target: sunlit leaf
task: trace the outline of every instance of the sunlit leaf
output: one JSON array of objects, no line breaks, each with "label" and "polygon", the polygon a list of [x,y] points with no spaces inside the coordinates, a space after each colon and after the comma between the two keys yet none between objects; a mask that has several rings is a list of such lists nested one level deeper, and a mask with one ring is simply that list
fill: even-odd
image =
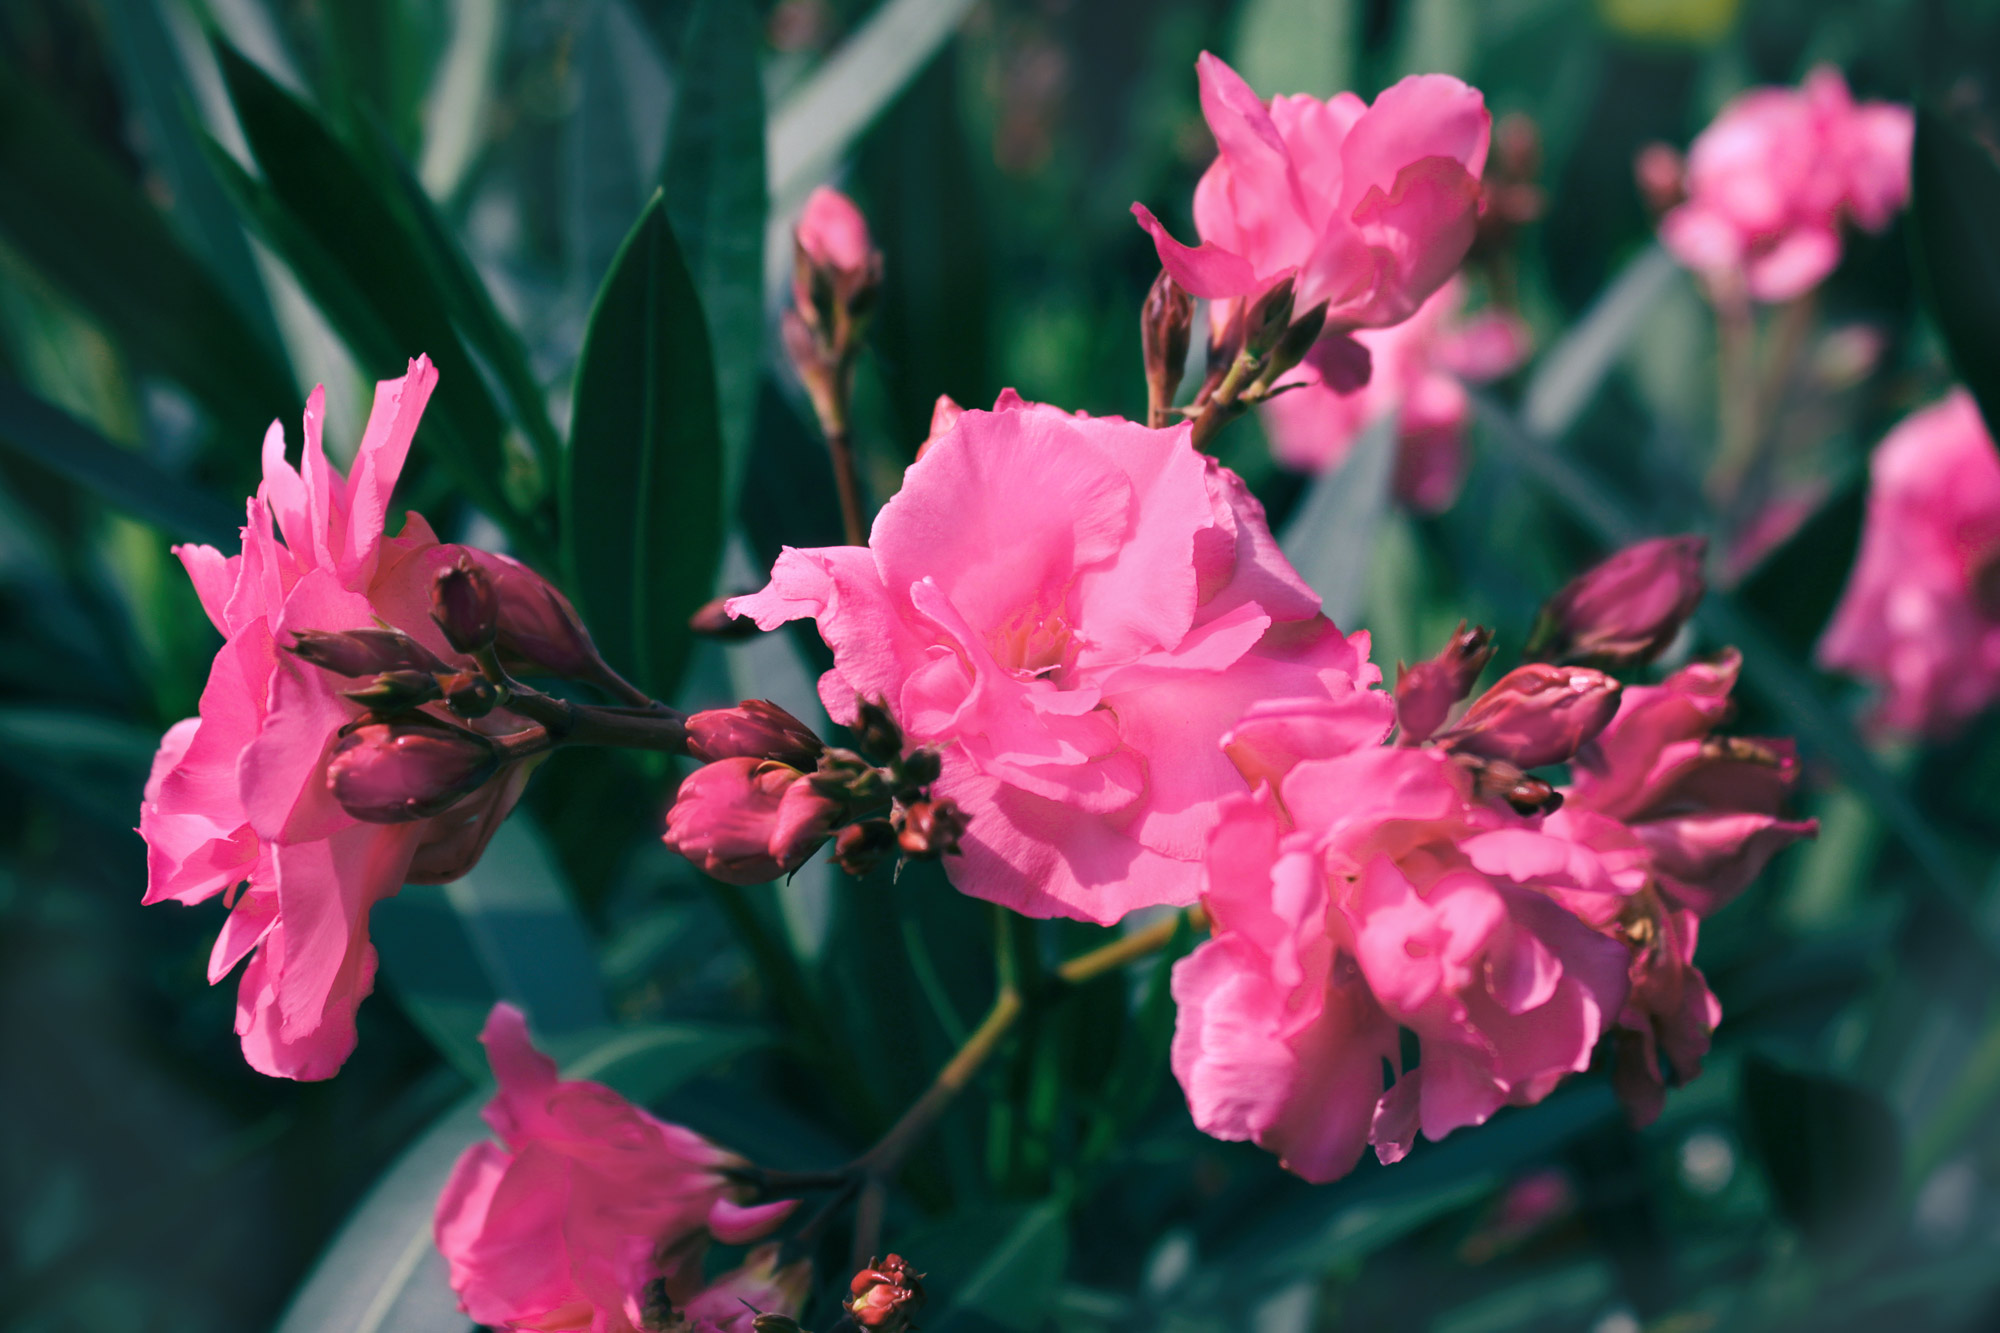
[{"label": "sunlit leaf", "polygon": [[182,383],[199,400],[225,433],[253,443],[272,418],[294,416],[300,399],[271,339],[259,334],[208,270],[183,247],[165,220],[95,146],[80,136],[19,77],[0,78],[0,234],[102,324],[137,363]]},{"label": "sunlit leaf", "polygon": [[1325,613],[1338,625],[1351,628],[1363,608],[1375,536],[1388,505],[1397,439],[1395,415],[1389,413],[1368,427],[1355,442],[1344,462],[1316,479],[1280,536],[1280,545],[1295,568],[1321,596]]},{"label": "sunlit leaf", "polygon": [[1580,415],[1643,324],[1644,319],[1679,270],[1673,258],[1661,247],[1649,245],[1620,271],[1577,322],[1541,358],[1524,391],[1520,419],[1532,433],[1547,439],[1560,439]]},{"label": "sunlit leaf", "polygon": [[657,697],[671,697],[692,645],[687,617],[711,596],[722,545],[722,456],[713,365],[701,305],[657,192],[616,257],[593,306],[577,373],[572,427],[562,491],[564,551],[573,591],[608,660]]}]

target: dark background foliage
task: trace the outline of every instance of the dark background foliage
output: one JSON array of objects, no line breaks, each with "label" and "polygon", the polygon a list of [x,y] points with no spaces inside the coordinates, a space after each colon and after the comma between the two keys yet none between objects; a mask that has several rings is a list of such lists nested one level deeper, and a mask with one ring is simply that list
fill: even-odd
[{"label": "dark background foliage", "polygon": [[[427,1248],[429,1199],[474,1122],[485,1071],[471,1033],[496,994],[519,999],[567,1059],[774,1167],[826,1167],[864,1146],[924,1084],[992,995],[991,917],[927,868],[850,883],[813,868],[785,887],[739,892],[704,883],[656,842],[670,767],[616,754],[558,755],[482,867],[462,885],[409,890],[375,914],[384,976],[339,1078],[298,1086],[248,1071],[232,1037],[233,987],[203,984],[217,908],[143,910],[137,796],[160,731],[193,710],[215,640],[166,545],[230,538],[270,418],[295,426],[306,386],[327,383],[336,451],[358,439],[368,384],[425,350],[445,373],[399,497],[449,535],[511,548],[567,581],[610,638],[615,657],[691,704],[763,694],[807,711],[823,650],[789,634],[726,651],[689,642],[680,619],[715,587],[748,587],[781,544],[824,545],[839,532],[825,457],[766,335],[760,278],[808,184],[839,166],[889,258],[856,430],[875,499],[891,494],[941,392],[977,406],[1004,386],[1075,409],[1133,414],[1144,406],[1135,315],[1157,260],[1126,208],[1141,198],[1185,234],[1188,189],[1210,155],[1191,68],[1204,46],[1230,57],[1261,91],[1373,91],[1412,69],[1456,71],[1541,126],[1549,215],[1520,238],[1514,271],[1542,356],[1482,405],[1473,484],[1441,519],[1398,515],[1358,465],[1315,486],[1273,470],[1251,420],[1224,441],[1340,622],[1373,630],[1380,662],[1425,655],[1461,615],[1495,625],[1516,650],[1539,598],[1620,539],[1707,525],[1698,477],[1714,438],[1714,337],[1694,287],[1654,250],[1630,163],[1648,139],[1684,144],[1734,91],[1837,62],[1861,94],[1927,102],[1978,127],[2000,89],[2000,12],[1974,0],[787,0],[5,0],[0,5],[0,746],[0,1315],[18,1329],[460,1329]],[[1602,1075],[1331,1187],[1304,1187],[1259,1152],[1197,1135],[1164,1066],[1171,1015],[1160,970],[1098,981],[1035,1016],[908,1170],[891,1202],[887,1240],[933,1274],[931,1328],[1595,1330],[1990,1328],[2000,1323],[2000,902],[1988,882],[2000,838],[2000,728],[1991,717],[1929,750],[1869,750],[1852,730],[1853,691],[1805,665],[1855,548],[1866,448],[1949,382],[1942,323],[1969,381],[1991,374],[1978,275],[1941,241],[1927,254],[1940,322],[1920,309],[1905,221],[1852,245],[1820,311],[1881,330],[1887,350],[1799,454],[1827,497],[1814,519],[1703,612],[1698,645],[1745,647],[1743,730],[1799,734],[1823,831],[1704,931],[1701,958],[1728,1012],[1710,1069],[1643,1134],[1625,1129]],[[1029,976],[1101,931],[1001,922]]]}]

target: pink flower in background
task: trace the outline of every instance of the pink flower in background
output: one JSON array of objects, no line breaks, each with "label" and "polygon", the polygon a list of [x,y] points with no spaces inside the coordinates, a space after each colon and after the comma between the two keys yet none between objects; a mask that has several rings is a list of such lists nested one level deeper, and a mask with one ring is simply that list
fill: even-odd
[{"label": "pink flower in background", "polygon": [[[339,692],[355,685],[283,651],[297,631],[395,626],[446,660],[459,662],[430,619],[431,579],[464,553],[486,563],[500,558],[439,544],[423,518],[411,513],[400,537],[383,537],[390,496],[437,375],[428,359],[418,358],[403,379],[382,382],[351,473],[345,479],[329,465],[321,445],[324,393],[316,389],[306,407],[303,473],[285,462],[283,432],[275,422],[264,441],[264,481],[249,506],[241,554],[228,557],[206,545],[176,548],[210,618],[225,637],[202,695],[199,717],[178,723],[163,740],[146,789],[139,830],[149,846],[147,902],[196,903],[225,892],[231,909],[209,962],[211,983],[251,954],[240,983],[236,1025],[248,1062],[266,1074],[304,1079],[330,1078],[355,1045],[354,1009],[372,988],[376,960],[365,923],[371,906],[409,881],[455,879],[473,864],[521,791],[530,766],[512,762],[457,804],[429,818],[390,823],[361,822],[334,799],[327,767],[337,732],[363,712]],[[509,561],[509,579],[535,578]]]},{"label": "pink flower in background", "polygon": [[794,1200],[746,1208],[723,1170],[741,1161],[690,1130],[660,1121],[601,1084],[558,1080],[555,1062],[533,1049],[521,1011],[505,1003],[495,1005],[481,1034],[499,1089],[483,1114],[501,1142],[481,1141],[462,1154],[436,1205],[435,1236],[463,1311],[478,1323],[496,1328],[637,1333],[653,1283],[678,1312],[700,1315],[717,1331],[747,1333],[749,1319],[737,1296],[771,1300],[771,1313],[789,1313],[804,1281],[802,1272],[779,1273],[768,1252],[704,1291],[702,1260],[710,1238],[740,1245],[770,1232],[794,1206]]},{"label": "pink flower in background", "polygon": [[[1580,1071],[1627,999],[1627,948],[1577,915],[1577,907],[1608,921],[1645,881],[1636,853],[1613,838],[1605,853],[1476,799],[1468,771],[1442,749],[1381,746],[1392,712],[1386,696],[1372,717],[1280,702],[1253,709],[1227,745],[1264,780],[1253,795],[1230,798],[1209,845],[1207,905],[1216,934],[1174,969],[1174,994],[1180,1008],[1172,1059],[1198,1126],[1219,1138],[1255,1140],[1308,1180],[1325,1181],[1349,1171],[1370,1141],[1385,1162],[1400,1159],[1419,1130],[1432,1139],[1487,1119],[1502,1105],[1538,1102],[1568,1074]],[[1383,1064],[1400,1067],[1398,1028],[1417,1033],[1421,1062],[1384,1090]]]},{"label": "pink flower in background", "polygon": [[1402,324],[1354,335],[1371,353],[1372,373],[1365,387],[1344,395],[1326,384],[1308,362],[1285,374],[1279,385],[1297,385],[1269,401],[1260,412],[1274,455],[1287,467],[1316,473],[1338,468],[1369,425],[1394,415],[1397,435],[1394,493],[1403,504],[1424,512],[1442,512],[1455,500],[1466,471],[1465,438],[1472,410],[1466,386],[1505,377],[1525,363],[1532,349],[1529,332],[1519,317],[1491,308],[1469,318],[1463,317],[1464,283],[1453,279]]},{"label": "pink flower in background", "polygon": [[1227,323],[1235,306],[1296,274],[1296,310],[1303,313],[1325,302],[1329,333],[1393,325],[1408,318],[1456,272],[1473,241],[1480,207],[1480,182],[1491,137],[1491,117],[1478,91],[1447,75],[1411,76],[1384,91],[1372,105],[1347,92],[1324,102],[1309,96],[1278,96],[1267,106],[1226,63],[1205,52],[1197,63],[1203,111],[1219,153],[1197,186],[1192,210],[1201,245],[1182,246],[1142,204],[1132,210],[1155,241],[1162,263],[1184,290],[1217,303],[1210,312],[1219,326]]},{"label": "pink flower in background", "polygon": [[1007,393],[992,412],[967,411],[908,469],[902,490],[876,517],[869,546],[784,551],[765,590],[729,604],[767,628],[810,616],[835,654],[820,693],[835,720],[853,721],[857,698],[883,699],[911,744],[940,746],[944,773],[933,789],[970,817],[962,853],[943,862],[959,889],[1035,916],[1066,915],[1109,924],[1138,906],[1192,903],[1201,891],[1203,846],[1222,798],[1247,788],[1215,744],[1253,700],[1270,697],[1344,698],[1378,681],[1363,635],[1343,636],[1319,611],[1319,601],[1278,552],[1260,507],[1236,476],[1191,448],[1186,425],[1166,432],[1025,403]]},{"label": "pink flower in background", "polygon": [[1843,218],[1871,232],[1883,229],[1908,199],[1914,116],[1906,105],[1854,101],[1839,70],[1822,65],[1798,88],[1757,88],[1735,98],[1693,143],[1687,159],[1686,200],[1663,217],[1660,238],[1680,261],[1724,291],[1743,291],[1756,300],[1774,302],[1795,299],[1821,282],[1839,262]]},{"label": "pink flower in background", "polygon": [[1908,417],[1888,435],[1873,455],[1867,513],[1859,554],[1838,607],[1817,649],[1821,665],[1869,680],[1881,691],[1875,721],[1904,733],[1942,734],[2000,699],[2000,458],[1973,399],[1961,389],[1944,401]]}]

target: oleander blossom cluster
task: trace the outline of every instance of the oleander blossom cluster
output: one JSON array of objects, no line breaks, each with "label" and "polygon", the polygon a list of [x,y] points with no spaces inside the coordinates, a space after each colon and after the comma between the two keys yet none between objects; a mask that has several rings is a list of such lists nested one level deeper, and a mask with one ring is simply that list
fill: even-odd
[{"label": "oleander blossom cluster", "polygon": [[745,1163],[694,1132],[659,1120],[599,1083],[558,1079],[556,1063],[532,1047],[521,1011],[503,1002],[491,1011],[481,1036],[499,1088],[483,1114],[499,1141],[483,1140],[462,1154],[436,1205],[435,1236],[463,1311],[481,1325],[498,1329],[626,1333],[669,1327],[685,1333],[750,1333],[756,1313],[795,1313],[810,1279],[807,1263],[779,1266],[775,1246],[754,1249],[743,1265],[711,1281],[704,1278],[704,1259],[711,1243],[748,1244],[770,1233],[796,1205],[792,1200],[745,1206],[727,1170]]},{"label": "oleander blossom cluster", "polygon": [[[1205,903],[1215,935],[1175,968],[1172,988],[1180,1010],[1171,1059],[1198,1126],[1220,1138],[1256,1141],[1310,1181],[1343,1175],[1371,1144],[1385,1163],[1401,1159],[1419,1132],[1431,1139],[1547,1096],[1564,1077],[1589,1067],[1602,1039],[1613,1038],[1616,1087],[1639,1123],[1658,1115],[1666,1082],[1696,1075],[1721,1012],[1693,960],[1699,921],[1729,901],[1778,849],[1815,828],[1778,813],[1797,771],[1788,743],[1716,737],[1736,675],[1735,655],[1682,668],[1657,685],[1625,687],[1592,668],[1529,664],[1503,678],[1452,726],[1437,732],[1437,690],[1462,693],[1486,652],[1470,637],[1399,682],[1396,700],[1377,690],[1341,702],[1268,700],[1250,709],[1223,744],[1255,790],[1227,799],[1208,846]],[[1527,770],[1568,761],[1574,780],[1554,790]],[[1401,1067],[1401,1032],[1414,1033],[1421,1053],[1415,1068]]]},{"label": "oleander blossom cluster", "polygon": [[1880,232],[1908,200],[1915,117],[1909,107],[1885,102],[1855,101],[1838,69],[1822,65],[1797,88],[1759,87],[1736,97],[1694,141],[1679,180],[1670,155],[1656,152],[1641,161],[1642,180],[1663,202],[1680,192],[1686,196],[1661,219],[1660,239],[1682,264],[1699,274],[1720,294],[1771,302],[1790,301],[1817,286],[1840,262],[1843,224]]},{"label": "oleander blossom cluster", "polygon": [[[431,618],[432,581],[459,560],[474,561],[525,598],[562,599],[530,572],[503,557],[443,543],[414,512],[396,537],[384,536],[391,495],[438,373],[420,357],[402,378],[382,382],[349,476],[330,466],[322,444],[324,391],[316,389],[306,405],[302,467],[286,462],[283,429],[274,422],[263,444],[263,481],[250,503],[239,555],[200,545],[176,547],[209,618],[226,640],[211,669],[198,712],[166,733],[145,790],[139,829],[148,844],[148,902],[197,903],[222,894],[231,909],[210,956],[209,979],[215,983],[249,955],[239,986],[236,1025],[248,1063],[266,1074],[302,1079],[330,1078],[355,1046],[355,1007],[372,989],[377,959],[366,933],[370,908],[406,883],[454,880],[474,864],[520,794],[533,761],[500,764],[440,810],[387,823],[358,818],[335,796],[335,749],[341,733],[368,711],[342,693],[353,684],[288,652],[303,633],[395,628],[410,636],[444,668],[474,665],[449,645]],[[497,715],[475,728],[498,735],[515,725]],[[387,752],[378,779],[404,757]]]},{"label": "oleander blossom cluster", "polygon": [[1108,924],[1143,906],[1192,904],[1200,894],[1203,845],[1222,799],[1245,785],[1214,744],[1250,703],[1267,696],[1342,698],[1378,681],[1363,635],[1343,635],[1320,611],[1319,600],[1277,551],[1260,506],[1236,476],[1190,446],[1186,425],[1160,432],[1118,418],[1092,419],[1008,395],[991,411],[965,411],[929,445],[875,521],[869,546],[784,551],[765,590],[729,603],[766,629],[811,617],[835,656],[819,692],[833,719],[853,723],[861,700],[882,701],[911,744],[936,748],[942,768],[932,790],[964,812],[969,824],[945,869],[959,890],[1035,916],[1063,915]]}]

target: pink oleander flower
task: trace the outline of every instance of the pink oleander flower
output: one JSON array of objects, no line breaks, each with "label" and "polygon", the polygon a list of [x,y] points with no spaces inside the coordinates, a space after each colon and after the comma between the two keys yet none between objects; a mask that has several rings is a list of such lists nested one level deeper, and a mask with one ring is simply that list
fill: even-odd
[{"label": "pink oleander flower", "polygon": [[[390,497],[437,373],[420,357],[404,378],[382,382],[351,473],[344,478],[329,465],[321,445],[324,393],[315,389],[306,407],[303,473],[285,462],[282,428],[274,422],[263,444],[264,481],[249,504],[241,554],[227,557],[206,545],[176,548],[214,625],[226,636],[201,698],[199,717],[179,722],[163,739],[144,795],[139,830],[149,846],[146,902],[198,903],[221,893],[232,908],[209,960],[212,983],[250,954],[239,988],[236,1026],[248,1063],[265,1074],[303,1079],[330,1078],[355,1046],[355,1007],[372,990],[376,955],[366,936],[369,909],[410,882],[456,879],[472,866],[520,793],[531,764],[510,762],[444,811],[399,823],[363,822],[338,803],[329,772],[338,732],[364,712],[340,693],[357,685],[285,652],[297,632],[374,628],[380,621],[406,632],[446,661],[469,669],[471,660],[454,654],[430,618],[432,578],[465,554],[518,582],[536,577],[501,557],[440,544],[420,515],[410,514],[400,537],[384,537]],[[379,765],[353,777],[379,796],[390,773]]]},{"label": "pink oleander flower", "polygon": [[1453,279],[1402,324],[1354,335],[1371,354],[1372,372],[1364,388],[1344,394],[1326,384],[1310,362],[1295,368],[1277,382],[1287,390],[1266,403],[1260,413],[1274,454],[1286,467],[1318,473],[1339,467],[1368,426],[1393,415],[1398,431],[1392,489],[1403,505],[1424,512],[1441,512],[1455,501],[1466,472],[1465,440],[1472,412],[1466,386],[1503,378],[1524,364],[1532,348],[1528,329],[1518,317],[1493,308],[1463,318],[1464,283]]},{"label": "pink oleander flower", "polygon": [[1711,734],[1733,709],[1729,698],[1742,664],[1733,648],[1714,660],[1691,663],[1656,686],[1628,686],[1613,719],[1572,760],[1572,783],[1564,789],[1565,813],[1590,811],[1626,825],[1646,847],[1668,905],[1706,917],[1742,891],[1778,850],[1817,831],[1816,821],[1788,821],[1780,814],[1799,773],[1794,747],[1789,740],[1721,737]]},{"label": "pink oleander flower", "polygon": [[1834,615],[1817,649],[1821,665],[1868,680],[1881,691],[1874,718],[1878,725],[1897,732],[1942,735],[2000,699],[2000,457],[1971,396],[1959,389],[1944,401],[1907,418],[1889,434],[1873,455],[1866,518],[1859,555]]},{"label": "pink oleander flower", "polygon": [[555,1063],[532,1047],[521,1011],[504,1002],[495,1006],[481,1035],[499,1088],[483,1115],[501,1141],[483,1140],[462,1154],[437,1203],[434,1232],[462,1310],[477,1323],[499,1329],[636,1333],[649,1304],[664,1299],[699,1330],[748,1333],[750,1317],[736,1297],[767,1301],[771,1313],[791,1313],[803,1291],[803,1273],[775,1270],[775,1254],[757,1253],[745,1267],[704,1288],[702,1260],[710,1239],[738,1245],[766,1235],[793,1208],[795,1201],[744,1207],[726,1170],[742,1161],[692,1131],[658,1120],[600,1083],[558,1080]]},{"label": "pink oleander flower", "polygon": [[[1382,746],[1393,712],[1386,694],[1374,708],[1279,701],[1252,708],[1227,744],[1262,780],[1253,794],[1229,797],[1208,846],[1206,903],[1215,935],[1174,968],[1173,991],[1180,1010],[1171,1058],[1198,1127],[1219,1138],[1256,1141],[1309,1181],[1328,1181],[1349,1171],[1371,1141],[1385,1162],[1400,1159],[1419,1130],[1432,1139],[1485,1120],[1503,1105],[1539,1102],[1565,1077],[1588,1066],[1593,1048],[1626,1003],[1628,949],[1578,915],[1614,921],[1624,900],[1644,887],[1643,855],[1609,820],[1586,832],[1520,817],[1476,799],[1468,771],[1443,749]],[[1417,1034],[1421,1060],[1385,1089],[1384,1066],[1400,1070],[1399,1027]]]},{"label": "pink oleander flower", "polygon": [[1346,697],[1378,682],[1364,635],[1344,636],[1319,611],[1319,600],[1279,554],[1259,505],[1236,476],[1192,448],[1187,425],[1157,432],[1123,420],[1074,416],[1006,394],[992,412],[968,411],[908,469],[901,492],[876,516],[869,546],[784,551],[765,590],[729,604],[767,628],[811,616],[835,655],[820,694],[835,720],[853,722],[858,698],[884,701],[911,745],[938,747],[943,770],[932,790],[970,818],[961,853],[942,862],[960,890],[1036,916],[1065,915],[1109,924],[1139,906],[1193,903],[1201,890],[1203,845],[1224,797],[1247,789],[1215,744],[1251,701],[1268,696]]},{"label": "pink oleander flower", "polygon": [[1871,232],[1883,229],[1908,199],[1915,117],[1906,105],[1854,101],[1839,70],[1822,65],[1798,88],[1759,87],[1739,96],[1696,139],[1687,157],[1686,200],[1665,215],[1660,239],[1679,260],[1724,293],[1742,292],[1759,301],[1780,302],[1799,297],[1822,281],[1839,262],[1843,219]]},{"label": "pink oleander flower", "polygon": [[1407,77],[1367,104],[1350,92],[1323,102],[1311,96],[1278,96],[1267,105],[1222,60],[1204,52],[1197,64],[1203,113],[1218,145],[1218,156],[1197,185],[1192,210],[1201,245],[1179,244],[1143,204],[1132,209],[1154,240],[1164,267],[1188,293],[1211,300],[1211,320],[1226,327],[1240,306],[1291,274],[1297,278],[1295,309],[1302,314],[1326,302],[1328,334],[1393,325],[1407,319],[1457,271],[1474,239],[1480,207],[1480,179],[1491,139],[1491,118],[1478,91],[1447,75]]}]

